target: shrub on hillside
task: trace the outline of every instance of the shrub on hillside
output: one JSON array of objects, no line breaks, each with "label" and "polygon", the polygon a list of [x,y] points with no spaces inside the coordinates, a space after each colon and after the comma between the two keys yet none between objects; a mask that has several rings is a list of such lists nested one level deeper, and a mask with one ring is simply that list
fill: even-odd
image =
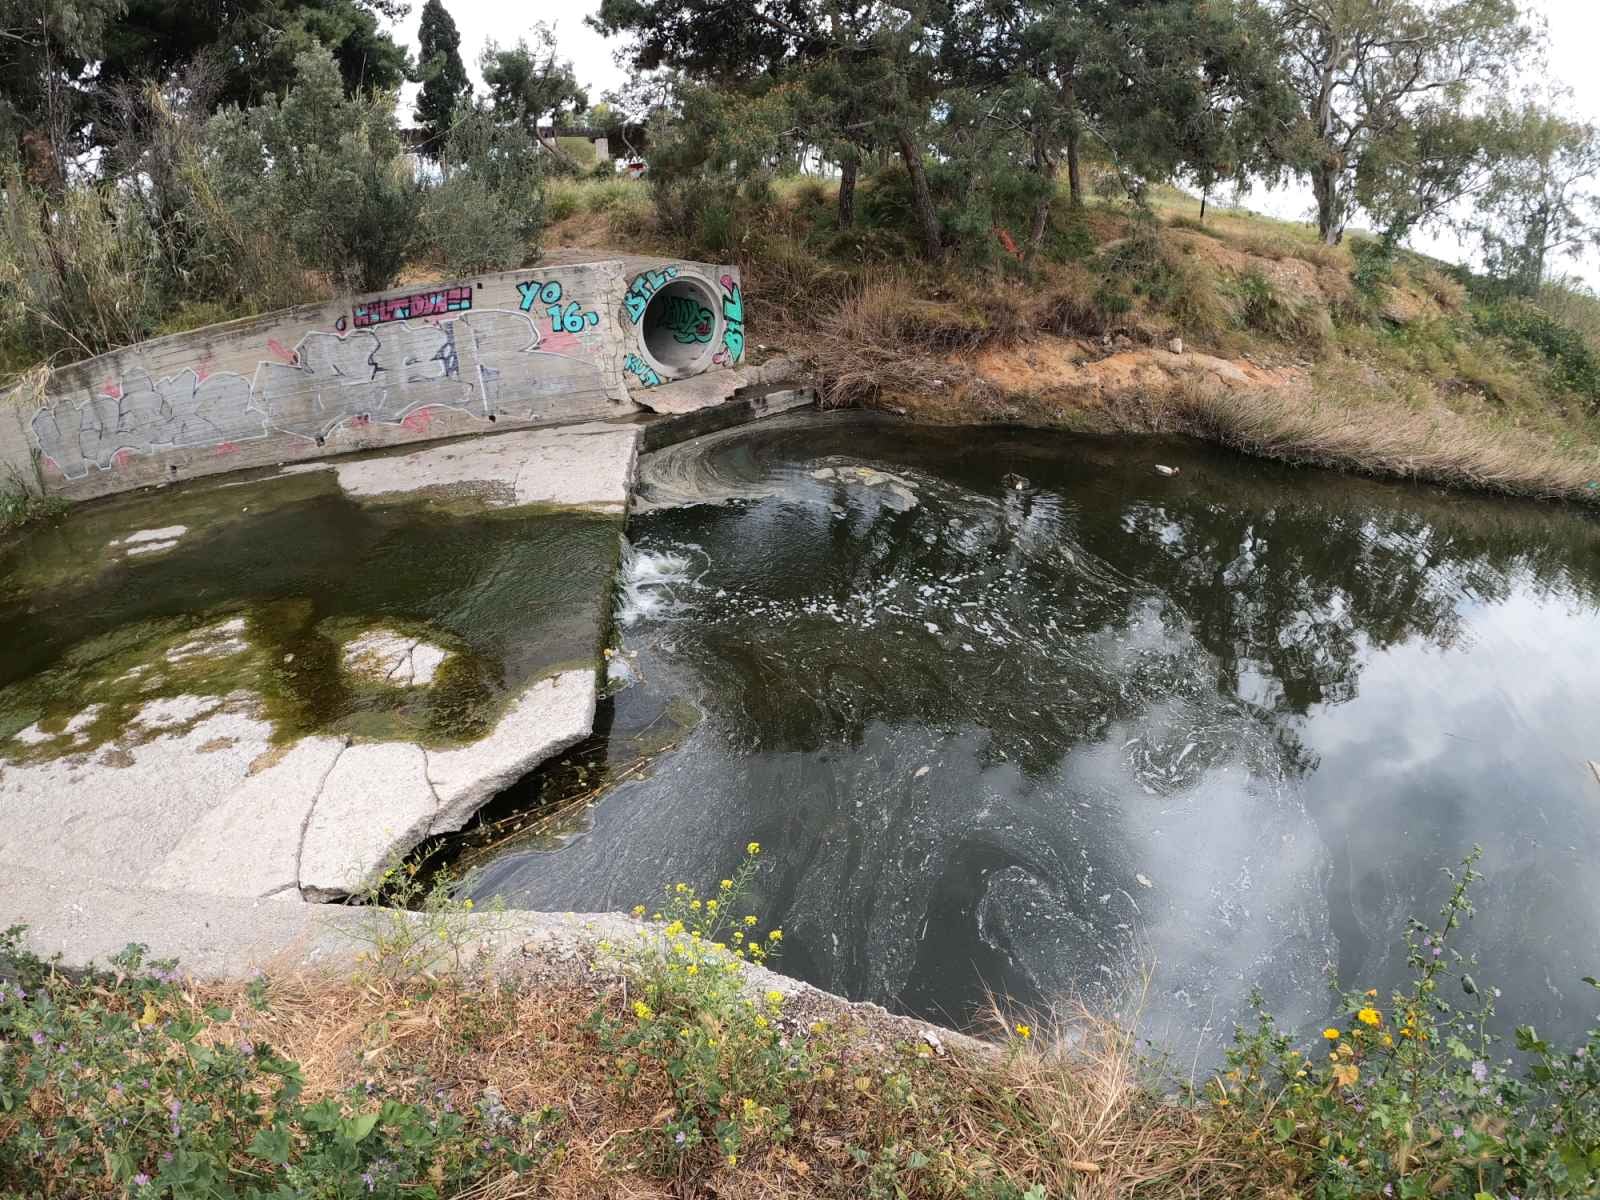
[{"label": "shrub on hillside", "polygon": [[1600,410],[1600,356],[1579,331],[1559,321],[1527,301],[1507,300],[1478,306],[1474,314],[1475,325],[1484,333],[1502,338],[1523,349],[1538,354],[1549,366],[1552,381],[1558,388],[1579,395],[1590,408]]},{"label": "shrub on hillside", "polygon": [[304,52],[296,58],[296,81],[281,101],[273,99],[255,108],[220,112],[206,128],[206,169],[225,215],[239,226],[278,230],[303,266],[325,273],[338,287],[352,291],[377,291],[393,283],[416,239],[421,211],[421,190],[404,163],[391,97],[346,98],[337,64],[326,50]]}]

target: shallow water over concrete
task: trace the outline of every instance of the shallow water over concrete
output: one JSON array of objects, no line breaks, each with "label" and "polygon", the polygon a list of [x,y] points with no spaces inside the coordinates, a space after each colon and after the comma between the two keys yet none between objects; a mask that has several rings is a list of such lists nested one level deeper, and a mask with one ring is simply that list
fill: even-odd
[{"label": "shallow water over concrete", "polygon": [[[445,743],[482,735],[505,696],[541,674],[597,660],[606,583],[616,563],[620,518],[572,510],[488,509],[462,496],[359,501],[342,490],[331,472],[319,472],[240,483],[209,483],[87,507],[0,547],[0,743],[36,721],[51,729],[98,699],[107,735],[126,725],[127,709],[166,694],[217,694],[244,686],[263,695],[279,741],[318,732]],[[426,689],[369,685],[341,659],[341,647],[376,627],[419,638],[449,653]],[[153,655],[161,660],[201,630],[240,618],[247,652],[168,671],[165,682],[125,674]]]},{"label": "shallow water over concrete", "polygon": [[609,776],[627,776],[591,807],[535,841],[468,855],[486,868],[474,891],[533,909],[624,910],[674,881],[722,878],[752,838],[767,847],[758,910],[786,929],[784,969],[830,989],[943,1020],[966,1020],[991,988],[1030,1003],[1072,995],[1115,1006],[1152,965],[1143,1027],[1168,1048],[1216,1047],[1255,985],[1289,1021],[1322,1020],[1330,970],[1350,985],[1382,987],[1398,979],[1406,916],[1430,917],[1444,895],[1439,871],[1482,842],[1485,874],[1467,944],[1483,958],[1476,978],[1502,987],[1501,1014],[1560,1034],[1593,1023],[1584,976],[1600,965],[1600,786],[1586,762],[1599,757],[1600,529],[1586,514],[1278,467],[1182,444],[1074,439],[1033,432],[930,430],[845,416],[778,420],[649,456],[621,619],[635,679],[601,713],[601,735],[506,797],[505,806],[589,793]]}]

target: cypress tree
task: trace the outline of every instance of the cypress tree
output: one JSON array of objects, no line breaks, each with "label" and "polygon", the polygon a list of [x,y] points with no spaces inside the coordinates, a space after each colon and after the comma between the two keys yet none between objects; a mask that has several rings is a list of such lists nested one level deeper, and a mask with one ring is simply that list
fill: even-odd
[{"label": "cypress tree", "polygon": [[470,98],[471,88],[459,51],[461,38],[456,25],[441,0],[426,0],[421,12],[419,32],[419,76],[423,81],[414,112],[415,119],[428,136],[423,150],[434,158],[439,157],[458,108]]}]

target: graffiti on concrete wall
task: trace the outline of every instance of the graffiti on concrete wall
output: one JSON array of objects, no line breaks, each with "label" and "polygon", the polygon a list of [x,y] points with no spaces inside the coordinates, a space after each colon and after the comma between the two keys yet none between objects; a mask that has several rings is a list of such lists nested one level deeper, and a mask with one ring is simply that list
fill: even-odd
[{"label": "graffiti on concrete wall", "polygon": [[472,290],[470,285],[460,285],[447,288],[431,289],[410,295],[380,300],[354,305],[352,325],[358,329],[386,323],[431,317],[442,317],[452,313],[467,311],[472,308]]},{"label": "graffiti on concrete wall", "polygon": [[239,443],[280,433],[320,441],[341,425],[373,422],[425,427],[430,409],[449,408],[485,419],[497,413],[532,421],[561,396],[607,391],[603,375],[592,360],[542,349],[539,325],[520,310],[459,311],[453,320],[390,324],[347,332],[309,331],[292,350],[280,346],[277,359],[262,359],[250,378],[236,372],[199,373],[189,368],[159,380],[138,367],[93,387],[85,399],[62,398],[39,407],[30,424],[40,452],[69,479],[85,478],[91,468],[108,469],[125,457],[181,448],[236,448]]},{"label": "graffiti on concrete wall", "polygon": [[680,295],[672,295],[665,298],[666,311],[664,324],[672,332],[674,340],[682,344],[708,343],[712,338],[714,318],[710,310],[691,297]]},{"label": "graffiti on concrete wall", "polygon": [[626,315],[631,323],[636,324],[641,320],[652,297],[663,287],[678,276],[680,270],[675,265],[643,272],[634,278],[624,299]]},{"label": "graffiti on concrete wall", "polygon": [[533,309],[536,303],[541,306],[552,334],[576,334],[598,325],[601,320],[597,311],[583,309],[577,301],[568,301],[563,308],[563,286],[560,281],[552,280],[547,282],[533,281],[520,282],[516,285],[521,296],[520,310],[526,313]]},{"label": "graffiti on concrete wall", "polygon": [[663,381],[661,375],[638,355],[631,353],[624,358],[624,370],[637,378],[644,387],[652,387],[660,385]]},{"label": "graffiti on concrete wall", "polygon": [[719,281],[723,290],[722,305],[724,320],[723,346],[712,359],[715,363],[725,366],[736,366],[743,358],[745,346],[741,287],[730,274],[723,274]]}]

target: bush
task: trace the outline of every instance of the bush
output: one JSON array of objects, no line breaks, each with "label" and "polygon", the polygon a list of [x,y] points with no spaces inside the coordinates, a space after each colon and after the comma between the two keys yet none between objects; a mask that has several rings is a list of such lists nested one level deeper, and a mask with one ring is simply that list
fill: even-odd
[{"label": "bush", "polygon": [[43,359],[62,352],[73,360],[142,339],[156,323],[168,299],[159,242],[140,208],[117,186],[70,185],[55,200],[37,192],[13,175],[7,181],[0,217],[0,300],[4,300],[5,339],[30,359]]},{"label": "bush", "polygon": [[378,291],[393,283],[417,237],[422,192],[405,167],[391,99],[381,96],[368,100],[345,97],[339,69],[326,50],[303,53],[296,58],[296,81],[284,97],[248,110],[234,110],[214,116],[208,127],[206,171],[228,220],[241,227],[271,230],[286,238],[302,265],[325,272],[338,287],[352,291]]},{"label": "bush", "polygon": [[1503,338],[1515,345],[1539,354],[1548,365],[1555,386],[1581,396],[1591,410],[1600,410],[1600,356],[1579,331],[1556,320],[1529,302],[1516,300],[1480,305],[1474,312],[1474,324],[1485,334]]},{"label": "bush", "polygon": [[[1335,1008],[1342,1016],[1322,1032],[1323,1060],[1303,1049],[1259,1007],[1255,1028],[1238,1030],[1227,1071],[1205,1089],[1217,1124],[1246,1140],[1247,1152],[1272,1184],[1298,1179],[1310,1183],[1321,1200],[1379,1196],[1413,1200],[1429,1197],[1592,1197],[1600,1187],[1600,1029],[1590,1030],[1587,1045],[1563,1052],[1544,1042],[1530,1026],[1516,1029],[1515,1044],[1529,1067],[1513,1075],[1510,1059],[1495,1059],[1496,1037],[1489,1032],[1495,990],[1479,988],[1469,971],[1473,961],[1456,951],[1451,940],[1473,911],[1468,899],[1477,850],[1464,861],[1436,928],[1411,921],[1406,940],[1412,982],[1383,1001],[1375,989],[1341,994]],[[1455,983],[1470,998],[1471,1010],[1459,1008],[1446,996],[1445,985]]]},{"label": "bush", "polygon": [[1332,335],[1331,323],[1326,313],[1312,304],[1296,305],[1280,295],[1270,279],[1258,271],[1250,271],[1241,276],[1237,283],[1240,322],[1247,328],[1281,340],[1296,341],[1319,347]]},{"label": "bush", "polygon": [[449,275],[473,274],[517,267],[537,256],[536,247],[530,256],[528,244],[520,234],[518,219],[480,178],[462,172],[449,177],[427,191],[421,212],[420,233],[425,249]]}]

